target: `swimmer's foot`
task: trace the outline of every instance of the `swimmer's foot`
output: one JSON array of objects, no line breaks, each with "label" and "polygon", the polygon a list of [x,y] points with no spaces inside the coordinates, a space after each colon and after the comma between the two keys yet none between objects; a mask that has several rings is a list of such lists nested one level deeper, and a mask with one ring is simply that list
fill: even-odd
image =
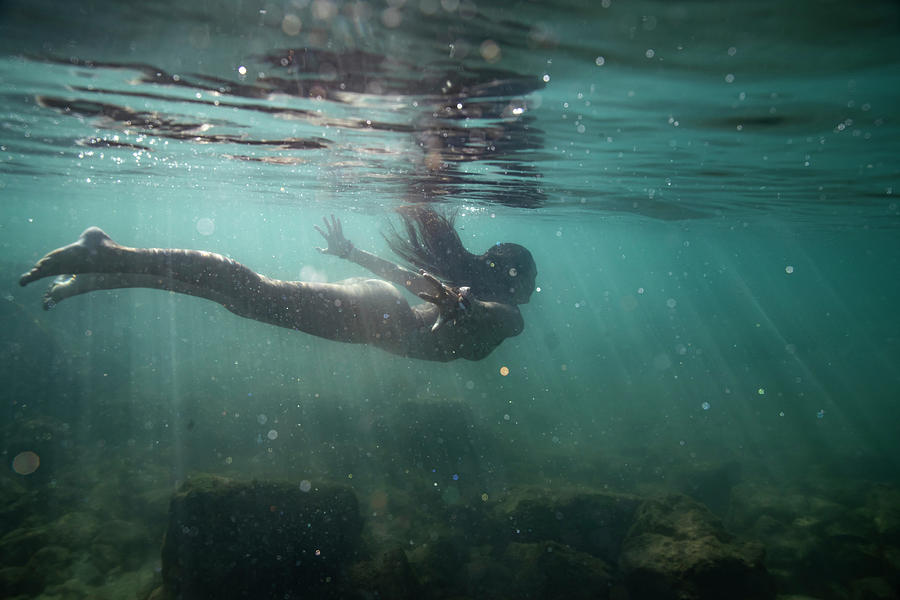
[{"label": "swimmer's foot", "polygon": [[90,275],[86,275],[76,278],[76,275],[60,275],[50,285],[43,296],[42,303],[44,310],[50,310],[57,304],[64,299],[80,293],[76,280],[82,277],[90,277]]},{"label": "swimmer's foot", "polygon": [[49,276],[91,272],[99,269],[105,254],[118,246],[107,234],[97,227],[90,227],[82,233],[78,240],[72,244],[57,249],[49,253],[39,260],[31,270],[21,276],[19,283],[24,286],[36,280]]}]

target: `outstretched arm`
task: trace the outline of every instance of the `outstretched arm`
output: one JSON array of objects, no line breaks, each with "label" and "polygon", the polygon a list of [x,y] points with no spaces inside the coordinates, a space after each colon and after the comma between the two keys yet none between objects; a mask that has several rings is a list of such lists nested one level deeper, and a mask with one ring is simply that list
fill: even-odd
[{"label": "outstretched arm", "polygon": [[321,252],[349,260],[359,265],[380,277],[404,288],[416,295],[429,294],[434,291],[433,285],[422,275],[404,267],[357,248],[344,236],[340,220],[331,215],[331,222],[327,218],[323,218],[325,230],[317,226],[313,226],[325,239],[328,244],[327,248],[316,248]]},{"label": "outstretched arm", "polygon": [[418,273],[359,249],[344,237],[340,220],[332,215],[330,220],[323,218],[325,230],[315,225],[316,230],[324,237],[328,244],[328,248],[317,248],[321,252],[350,260],[382,278],[403,287],[438,308],[438,315],[431,328],[431,332],[436,332],[446,325],[477,324],[494,329],[501,333],[500,339],[516,335],[522,331],[524,323],[516,306],[478,300],[470,291],[468,287],[454,288],[445,284],[432,275],[421,269]]}]

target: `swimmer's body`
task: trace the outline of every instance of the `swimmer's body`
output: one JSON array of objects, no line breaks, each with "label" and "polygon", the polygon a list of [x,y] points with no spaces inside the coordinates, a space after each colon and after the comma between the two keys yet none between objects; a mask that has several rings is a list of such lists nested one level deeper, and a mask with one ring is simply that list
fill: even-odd
[{"label": "swimmer's body", "polygon": [[[119,245],[97,226],[87,229],[75,243],[50,252],[19,280],[22,286],[44,277],[59,276],[45,294],[44,305],[47,310],[66,298],[96,290],[139,287],[167,290],[213,300],[237,315],[336,341],[369,344],[400,356],[442,362],[458,359],[479,360],[491,353],[504,339],[520,334],[525,324],[516,305],[527,303],[534,288],[536,267],[529,251],[517,244],[498,244],[479,256],[465,251],[451,220],[425,207],[400,210],[407,236],[400,236],[395,230],[387,240],[393,250],[418,270],[390,262],[355,247],[343,234],[341,222],[333,216],[318,230],[328,244],[321,252],[344,258],[365,268],[381,279],[356,278],[334,283],[284,281],[266,277],[233,260],[211,252],[178,249],[132,248]],[[402,287],[426,301],[411,307],[397,287]]]}]

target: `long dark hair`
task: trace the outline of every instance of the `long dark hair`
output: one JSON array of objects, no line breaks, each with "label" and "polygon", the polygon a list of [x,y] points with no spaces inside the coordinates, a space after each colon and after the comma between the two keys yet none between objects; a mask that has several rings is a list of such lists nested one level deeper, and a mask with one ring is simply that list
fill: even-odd
[{"label": "long dark hair", "polygon": [[435,211],[431,206],[413,205],[396,209],[402,221],[402,233],[392,224],[384,236],[391,250],[414,268],[423,269],[452,287],[470,286],[478,298],[485,300],[519,303],[527,302],[532,290],[537,270],[531,253],[519,244],[499,243],[491,247],[483,255],[476,255],[466,250],[455,228],[455,213],[448,215]]}]

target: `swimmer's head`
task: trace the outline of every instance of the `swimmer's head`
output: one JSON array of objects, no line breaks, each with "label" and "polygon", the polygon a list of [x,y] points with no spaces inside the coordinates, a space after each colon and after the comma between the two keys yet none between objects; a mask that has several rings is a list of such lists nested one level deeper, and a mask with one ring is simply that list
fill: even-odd
[{"label": "swimmer's head", "polygon": [[523,304],[528,302],[534,289],[537,270],[532,254],[523,246],[513,243],[498,243],[480,255],[471,254],[464,246],[454,227],[454,219],[434,210],[430,206],[413,205],[397,209],[404,225],[399,230],[392,225],[385,235],[386,241],[396,254],[417,269],[423,269],[453,287],[470,286],[473,294],[480,300],[513,304]]},{"label": "swimmer's head", "polygon": [[483,300],[517,304],[524,304],[528,302],[535,287],[537,268],[531,253],[523,246],[513,243],[498,243],[487,250],[480,258],[483,266],[482,271],[485,275],[474,285],[476,295]]}]

